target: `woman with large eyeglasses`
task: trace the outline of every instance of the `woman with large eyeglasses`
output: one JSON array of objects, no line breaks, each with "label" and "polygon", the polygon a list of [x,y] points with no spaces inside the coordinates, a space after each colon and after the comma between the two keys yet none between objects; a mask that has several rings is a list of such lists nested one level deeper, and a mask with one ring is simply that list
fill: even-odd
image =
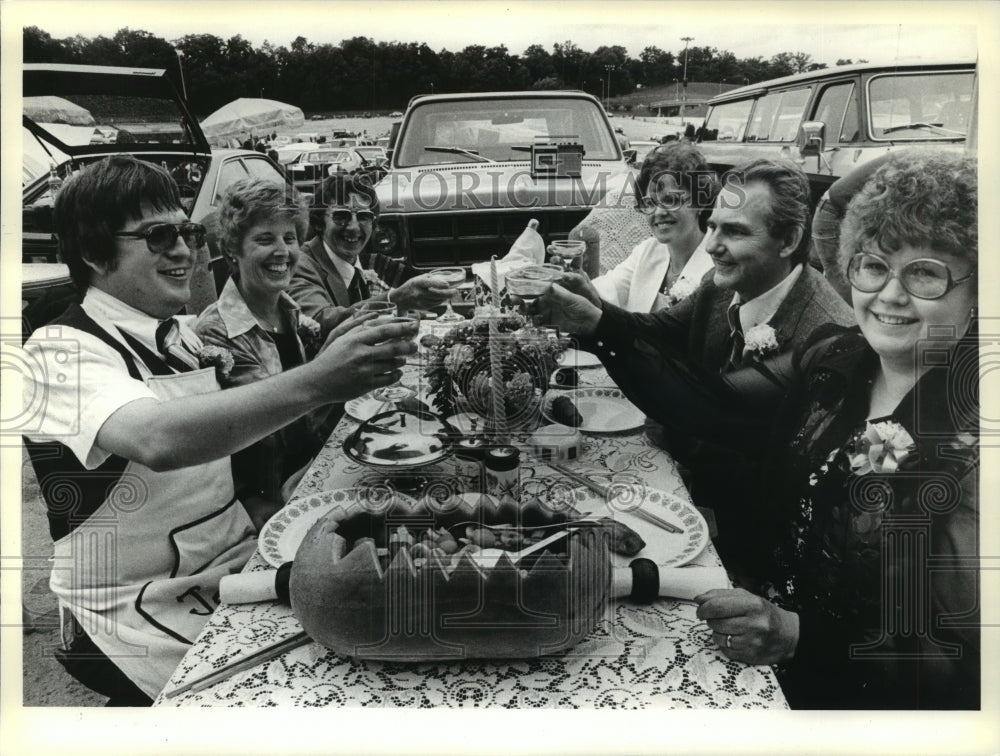
[{"label": "woman with large eyeglasses", "polygon": [[685,298],[696,288],[705,274],[714,266],[704,247],[706,224],[719,189],[714,172],[708,167],[702,154],[694,145],[685,141],[658,146],[646,156],[638,175],[637,184],[645,194],[637,200],[636,209],[646,217],[652,236],[634,247],[626,259],[605,274],[592,281],[601,298],[630,311],[648,312],[671,306]]},{"label": "woman with large eyeglasses", "polygon": [[[757,492],[746,495],[758,527],[746,536],[759,547],[755,563],[740,565],[739,588],[711,591],[695,599],[721,651],[730,658],[754,664],[778,664],[784,694],[794,708],[979,708],[978,491],[979,452],[978,351],[975,310],[977,299],[977,172],[974,158],[928,152],[901,152],[881,166],[848,206],[841,237],[841,257],[850,285],[858,328],[823,327],[796,355],[756,359],[739,371],[722,375],[695,375],[685,363],[664,353],[646,379],[661,387],[659,405],[642,407],[651,415],[699,425],[708,439],[717,436],[735,446],[761,447],[774,437],[794,439],[786,448],[777,449]],[[776,416],[780,432],[769,433]]]}]

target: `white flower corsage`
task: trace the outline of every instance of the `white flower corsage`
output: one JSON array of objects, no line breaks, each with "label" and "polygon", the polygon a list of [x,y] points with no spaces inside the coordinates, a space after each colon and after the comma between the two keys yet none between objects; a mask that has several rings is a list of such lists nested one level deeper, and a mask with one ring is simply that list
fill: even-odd
[{"label": "white flower corsage", "polygon": [[670,307],[688,298],[696,289],[699,282],[689,280],[681,276],[670,288],[667,294]]},{"label": "white flower corsage", "polygon": [[755,326],[749,329],[745,332],[744,339],[745,350],[761,358],[765,357],[775,352],[779,349],[779,345],[776,332],[769,324],[764,323]]},{"label": "white flower corsage", "polygon": [[298,318],[298,329],[301,335],[307,335],[313,338],[319,338],[321,331],[321,327],[319,323],[310,317],[300,312]]},{"label": "white flower corsage", "polygon": [[868,424],[857,444],[850,460],[852,472],[858,475],[863,475],[871,472],[880,473],[893,473],[915,449],[915,442],[903,426],[893,420]]},{"label": "white flower corsage", "polygon": [[298,337],[306,349],[307,355],[311,356],[312,352],[318,352],[321,346],[322,330],[320,324],[310,317],[299,311],[296,330]]},{"label": "white flower corsage", "polygon": [[226,348],[214,345],[204,345],[197,352],[198,361],[201,368],[211,367],[215,368],[217,380],[221,383],[230,378],[234,363],[234,359],[230,351]]},{"label": "white flower corsage", "polygon": [[370,290],[377,291],[387,290],[390,288],[373,269],[362,269],[362,274],[363,278]]}]

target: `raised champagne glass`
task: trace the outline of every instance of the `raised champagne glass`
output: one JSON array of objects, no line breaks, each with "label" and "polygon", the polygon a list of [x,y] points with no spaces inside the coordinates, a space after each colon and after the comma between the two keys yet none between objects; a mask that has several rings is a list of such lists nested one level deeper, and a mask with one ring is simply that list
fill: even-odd
[{"label": "raised champagne glass", "polygon": [[560,263],[566,272],[575,268],[580,269],[582,262],[582,258],[586,250],[586,242],[579,240],[558,240],[550,243],[548,250],[551,259]]},{"label": "raised champagne glass", "polygon": [[540,337],[541,333],[532,323],[530,312],[531,305],[551,288],[554,279],[549,271],[543,269],[539,266],[530,266],[518,270],[508,275],[506,279],[507,291],[513,302],[519,305],[520,310],[527,322],[526,326],[515,332],[515,337],[519,339],[531,339]]},{"label": "raised champagne glass", "polygon": [[[432,270],[429,274],[435,277],[441,279],[449,285],[455,287],[462,283],[466,280],[466,269],[459,267],[446,267]],[[462,322],[466,319],[461,315],[455,312],[452,307],[452,301],[450,298],[446,303],[445,311],[441,316],[437,318],[437,323],[455,323]]]}]

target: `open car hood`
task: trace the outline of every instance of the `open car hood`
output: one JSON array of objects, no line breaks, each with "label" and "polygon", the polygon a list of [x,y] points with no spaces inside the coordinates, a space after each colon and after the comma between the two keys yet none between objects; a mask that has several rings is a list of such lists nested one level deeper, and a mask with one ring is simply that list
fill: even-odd
[{"label": "open car hood", "polygon": [[197,121],[192,117],[178,91],[164,69],[52,64],[25,64],[23,68],[23,127],[35,137],[71,157],[119,152],[130,153],[175,151],[210,155],[210,147]]}]

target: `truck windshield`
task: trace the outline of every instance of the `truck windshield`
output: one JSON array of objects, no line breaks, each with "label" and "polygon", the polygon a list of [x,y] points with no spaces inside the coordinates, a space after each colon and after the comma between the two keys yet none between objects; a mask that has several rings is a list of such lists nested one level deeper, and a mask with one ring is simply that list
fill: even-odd
[{"label": "truck windshield", "polygon": [[544,99],[464,100],[439,101],[416,105],[408,116],[398,140],[397,164],[402,167],[448,163],[530,161],[530,152],[525,149],[534,143],[573,143],[583,145],[585,160],[619,160],[620,155],[616,140],[597,104],[586,99],[569,97]]}]

